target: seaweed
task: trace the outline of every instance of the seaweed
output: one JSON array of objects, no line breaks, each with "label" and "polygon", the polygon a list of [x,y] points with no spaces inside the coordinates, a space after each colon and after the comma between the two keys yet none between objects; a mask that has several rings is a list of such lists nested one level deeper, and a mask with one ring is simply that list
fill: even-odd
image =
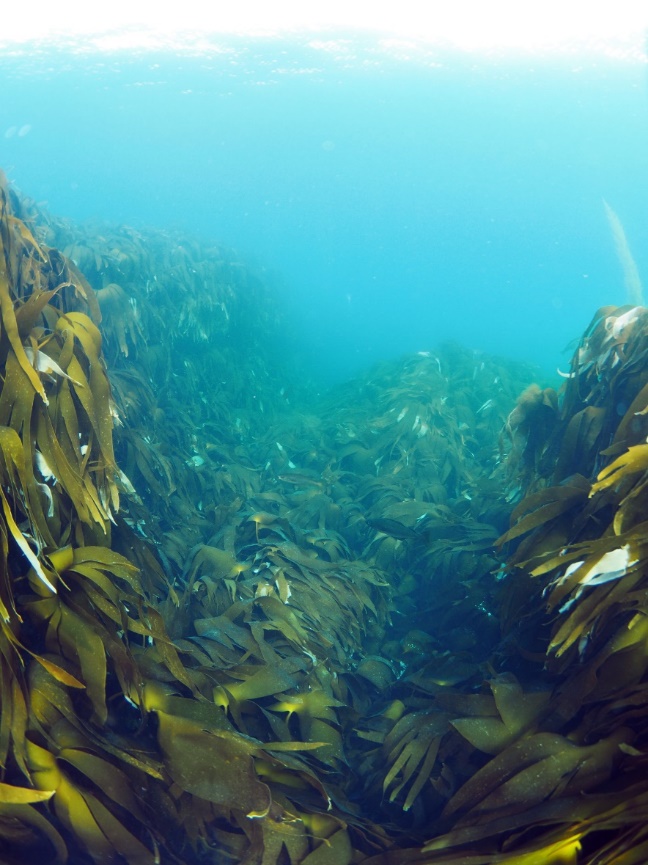
[{"label": "seaweed", "polygon": [[648,313],[640,307],[603,308],[585,331],[560,390],[533,382],[535,371],[451,345],[381,365],[323,398],[315,398],[288,352],[275,351],[284,336],[276,306],[265,287],[229,250],[175,234],[99,225],[80,227],[49,216],[7,189],[0,185],[0,505],[0,843],[5,861],[152,863],[232,861],[271,865],[445,863],[596,863],[643,860],[646,847],[645,719],[648,715],[645,498],[648,467]]}]

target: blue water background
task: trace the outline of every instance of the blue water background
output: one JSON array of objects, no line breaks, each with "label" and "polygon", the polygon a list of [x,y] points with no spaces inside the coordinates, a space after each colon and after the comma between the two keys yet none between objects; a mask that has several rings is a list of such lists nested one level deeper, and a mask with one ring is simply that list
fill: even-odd
[{"label": "blue water background", "polygon": [[[599,305],[626,303],[623,277],[601,201],[605,198],[620,216],[641,273],[648,284],[648,104],[644,65],[593,57],[487,58],[422,47],[399,57],[382,50],[373,37],[338,33],[332,50],[309,47],[307,39],[227,42],[223,53],[108,55],[48,51],[0,58],[0,164],[19,188],[57,214],[185,230],[233,246],[280,293],[294,341],[313,372],[328,382],[352,376],[376,360],[429,349],[450,338],[475,349],[536,362],[549,371],[569,366],[566,346],[580,335]],[[266,335],[279,352],[292,350],[281,332]]]}]

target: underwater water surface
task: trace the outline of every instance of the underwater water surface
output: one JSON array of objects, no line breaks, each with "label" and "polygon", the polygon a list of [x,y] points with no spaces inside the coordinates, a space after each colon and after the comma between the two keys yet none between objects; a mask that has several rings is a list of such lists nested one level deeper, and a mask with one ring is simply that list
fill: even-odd
[{"label": "underwater water surface", "polygon": [[[177,227],[235,248],[274,287],[282,301],[292,336],[314,375],[324,382],[343,380],[375,361],[457,340],[471,349],[532,361],[550,372],[570,358],[565,348],[579,335],[597,306],[626,302],[622,273],[603,203],[605,199],[620,218],[640,271],[647,269],[644,204],[648,196],[648,109],[645,66],[640,61],[586,53],[566,56],[479,56],[349,31],[301,37],[247,40],[232,37],[185,52],[77,53],[47,49],[9,53],[0,59],[0,163],[19,188],[58,215],[164,228]],[[267,334],[282,354],[287,336]]]}]

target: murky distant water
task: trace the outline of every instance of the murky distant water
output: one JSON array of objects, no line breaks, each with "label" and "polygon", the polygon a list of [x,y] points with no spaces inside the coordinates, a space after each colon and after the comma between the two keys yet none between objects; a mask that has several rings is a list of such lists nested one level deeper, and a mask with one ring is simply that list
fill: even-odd
[{"label": "murky distant water", "polygon": [[[185,228],[236,247],[283,295],[296,340],[314,370],[327,381],[347,377],[377,359],[427,349],[451,338],[475,349],[535,361],[550,371],[569,362],[562,349],[582,332],[598,305],[625,303],[623,278],[603,205],[605,197],[622,222],[640,272],[648,281],[648,105],[645,68],[637,64],[587,58],[484,61],[467,55],[440,55],[429,49],[401,53],[380,49],[370,37],[329,36],[310,44],[274,40],[224,43],[224,50],[205,55],[35,55],[0,59],[0,165],[22,190],[60,215]],[[277,352],[287,349],[277,337]]]}]

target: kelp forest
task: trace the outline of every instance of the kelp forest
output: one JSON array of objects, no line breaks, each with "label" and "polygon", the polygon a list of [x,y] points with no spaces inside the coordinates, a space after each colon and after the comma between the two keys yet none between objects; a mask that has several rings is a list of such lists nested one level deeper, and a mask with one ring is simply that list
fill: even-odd
[{"label": "kelp forest", "polygon": [[423,865],[638,865],[648,858],[648,313],[638,305],[597,310],[557,388],[543,385],[532,368],[451,345],[384,363],[320,396],[281,345],[283,324],[271,291],[232,251],[176,233],[72,222],[49,215],[2,182],[0,189],[0,860],[7,865],[69,863],[73,865]]}]

